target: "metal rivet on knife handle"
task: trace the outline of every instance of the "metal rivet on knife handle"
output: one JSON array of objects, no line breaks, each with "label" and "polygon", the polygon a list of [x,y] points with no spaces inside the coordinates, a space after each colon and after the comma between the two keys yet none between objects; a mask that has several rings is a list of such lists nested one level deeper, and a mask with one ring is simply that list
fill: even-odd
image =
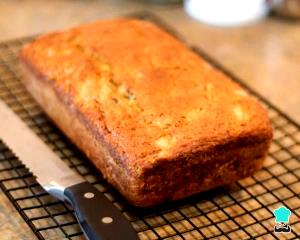
[{"label": "metal rivet on knife handle", "polygon": [[103,223],[108,224],[112,223],[113,221],[114,220],[110,217],[103,217],[102,220]]},{"label": "metal rivet on knife handle", "polygon": [[94,197],[96,195],[94,193],[90,192],[86,192],[84,195],[85,198],[90,199]]}]

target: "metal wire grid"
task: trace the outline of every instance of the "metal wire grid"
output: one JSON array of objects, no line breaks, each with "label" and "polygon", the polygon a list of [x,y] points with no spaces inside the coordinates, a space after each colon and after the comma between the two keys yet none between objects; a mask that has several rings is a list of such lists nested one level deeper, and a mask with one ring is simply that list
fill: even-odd
[{"label": "metal wire grid", "polygon": [[[262,170],[253,176],[240,181],[234,184],[196,195],[184,200],[170,203],[151,209],[141,210],[128,205],[117,192],[101,178],[98,173],[81,152],[76,149],[51,122],[20,83],[20,78],[17,68],[17,55],[20,48],[32,38],[24,38],[7,42],[0,43],[0,96],[69,166],[82,175],[108,197],[124,214],[132,224],[141,239],[263,239],[298,239],[300,231],[300,127],[287,116],[246,86],[244,86],[249,92],[257,97],[268,110],[274,129],[274,138],[269,155]],[[0,186],[17,210],[39,239],[85,239],[69,206],[51,197],[41,188],[32,175],[4,144],[0,142]],[[283,204],[293,212],[289,223],[292,229],[291,233],[285,234],[277,234],[273,232],[274,222],[272,211]],[[48,160],[41,159],[41,163]],[[240,83],[239,79],[233,78]],[[202,56],[204,54],[197,50]]]}]

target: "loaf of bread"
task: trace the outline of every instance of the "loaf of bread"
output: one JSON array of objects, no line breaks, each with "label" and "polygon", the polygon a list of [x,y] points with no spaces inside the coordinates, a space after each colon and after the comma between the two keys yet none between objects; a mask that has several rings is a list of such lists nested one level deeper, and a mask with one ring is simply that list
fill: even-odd
[{"label": "loaf of bread", "polygon": [[23,48],[20,53],[21,69],[24,75],[23,80],[28,90],[53,121],[88,157],[108,181],[134,205],[144,207],[155,205],[168,200],[175,200],[244,178],[261,168],[272,138],[272,129],[266,112],[259,103],[229,78],[190,50],[178,40],[150,22],[132,19],[120,19],[101,21],[42,36]]}]

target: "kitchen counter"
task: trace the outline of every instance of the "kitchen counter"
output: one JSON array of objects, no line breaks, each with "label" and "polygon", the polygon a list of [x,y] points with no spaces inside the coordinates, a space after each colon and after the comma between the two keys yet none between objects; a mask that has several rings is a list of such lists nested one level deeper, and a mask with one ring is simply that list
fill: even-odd
[{"label": "kitchen counter", "polygon": [[[97,19],[114,17],[130,13],[135,11],[146,10],[154,13],[171,25],[186,39],[188,43],[202,48],[211,56],[253,88],[264,96],[297,121],[300,122],[300,69],[299,65],[300,59],[300,22],[288,21],[273,17],[243,27],[221,28],[204,25],[187,16],[179,5],[162,5],[146,4],[141,1],[109,0],[104,1],[78,0],[69,1],[65,0],[40,1],[36,0],[11,0],[0,2],[0,41],[6,40],[68,27],[81,23],[92,21]],[[1,239],[34,239],[32,232],[14,209],[2,192],[0,192],[0,225]]]}]

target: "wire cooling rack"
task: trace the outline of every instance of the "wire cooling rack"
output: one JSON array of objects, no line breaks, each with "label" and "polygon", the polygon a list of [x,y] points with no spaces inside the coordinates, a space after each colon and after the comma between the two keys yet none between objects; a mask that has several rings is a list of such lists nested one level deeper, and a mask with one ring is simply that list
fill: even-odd
[{"label": "wire cooling rack", "polygon": [[[81,152],[57,129],[23,87],[17,67],[17,55],[20,48],[33,38],[24,38],[0,43],[0,96],[68,165],[92,183],[120,209],[132,224],[141,239],[285,239],[299,239],[300,226],[300,126],[266,100],[218,65],[198,49],[193,49],[203,56],[208,59],[211,63],[230,75],[249,92],[258,98],[268,111],[274,127],[274,138],[271,149],[263,168],[252,177],[239,181],[234,184],[196,195],[184,200],[170,203],[155,208],[143,210],[135,208],[126,203],[120,195],[108,184],[104,181],[100,175]],[[0,140],[0,186],[17,210],[39,239],[85,239],[69,206],[48,195],[40,186],[32,175]],[[278,234],[273,231],[275,222],[272,211],[283,204],[293,212],[290,220],[291,232]],[[150,14],[140,14],[135,16],[148,19],[157,23],[173,33],[172,29]],[[41,158],[41,164],[48,160]]]}]

